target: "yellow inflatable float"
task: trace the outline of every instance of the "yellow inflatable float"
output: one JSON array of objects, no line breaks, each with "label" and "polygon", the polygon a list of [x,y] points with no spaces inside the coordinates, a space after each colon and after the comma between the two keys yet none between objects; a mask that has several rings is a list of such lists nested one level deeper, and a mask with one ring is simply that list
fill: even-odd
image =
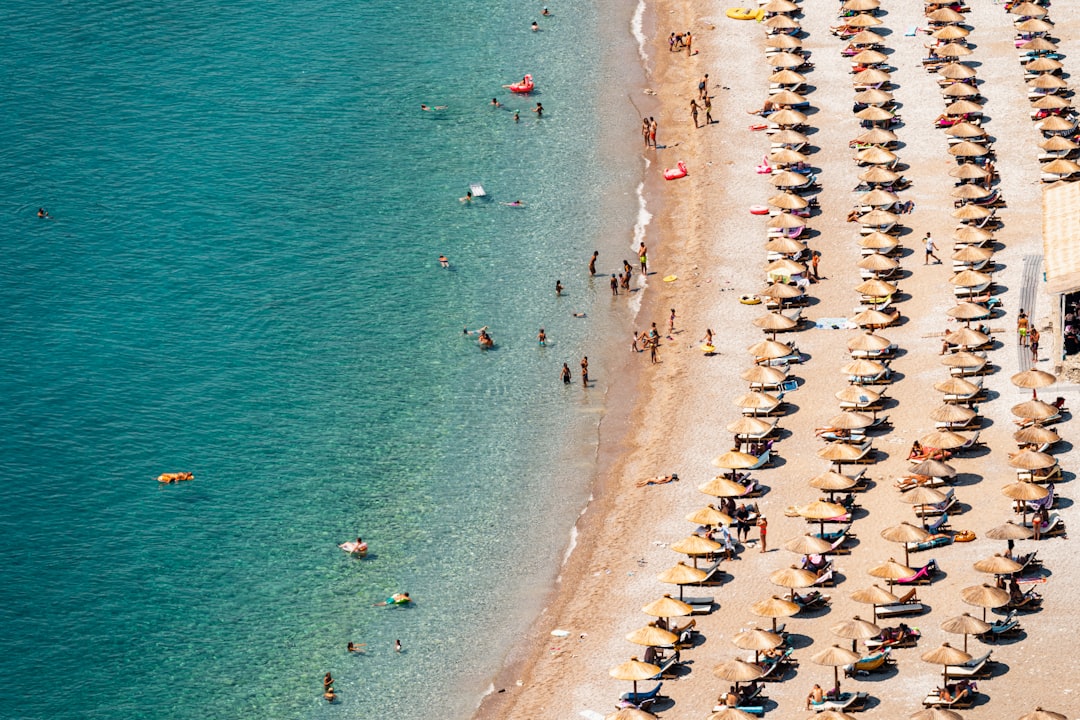
[{"label": "yellow inflatable float", "polygon": [[764,17],[765,13],[764,9],[736,8],[733,7],[726,10],[727,17],[738,20],[760,20]]}]

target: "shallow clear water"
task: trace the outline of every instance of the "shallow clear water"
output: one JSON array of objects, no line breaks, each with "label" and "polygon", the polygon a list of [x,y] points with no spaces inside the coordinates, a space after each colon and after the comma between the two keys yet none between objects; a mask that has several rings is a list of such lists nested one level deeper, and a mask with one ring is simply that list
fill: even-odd
[{"label": "shallow clear water", "polygon": [[[493,0],[458,5],[326,2],[52,3],[33,0],[0,12],[0,57],[7,81],[0,132],[0,189],[4,259],[0,266],[0,470],[3,480],[0,563],[0,715],[7,717],[304,717],[330,712],[350,717],[465,716],[555,573],[569,526],[584,501],[607,376],[588,392],[558,383],[558,369],[607,337],[602,321],[621,312],[582,272],[595,243],[613,270],[633,220],[634,159],[601,155],[598,117],[610,71],[598,71],[600,19],[589,5],[557,8],[541,34],[528,32],[529,14]],[[499,86],[533,72],[542,91],[531,99],[513,98]],[[360,533],[374,549],[365,561],[350,560],[334,546]],[[482,353],[460,328],[490,324],[498,347]],[[471,181],[483,181],[495,200],[466,207],[456,201]],[[338,680],[339,706],[323,707],[320,678],[329,669]],[[158,488],[154,475],[174,470],[195,470],[194,482]],[[411,609],[370,607],[398,589],[419,599]],[[522,111],[521,122],[487,104],[494,95]],[[367,643],[367,655],[347,657],[347,640]],[[545,349],[533,339],[542,324],[552,341]],[[529,208],[512,210],[497,203],[522,197]],[[420,102],[450,106],[437,114],[419,111]],[[539,122],[529,110],[538,99],[548,111]],[[555,278],[567,285],[567,298],[554,298]],[[625,237],[605,237],[615,218]],[[452,270],[438,268],[439,253],[450,256]]]}]

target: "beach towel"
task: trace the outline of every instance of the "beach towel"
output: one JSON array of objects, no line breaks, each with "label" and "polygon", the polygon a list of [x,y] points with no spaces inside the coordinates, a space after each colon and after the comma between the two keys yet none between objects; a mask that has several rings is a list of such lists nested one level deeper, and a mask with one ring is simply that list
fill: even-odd
[{"label": "beach towel", "polygon": [[820,318],[815,323],[815,329],[854,329],[858,326],[844,318]]}]

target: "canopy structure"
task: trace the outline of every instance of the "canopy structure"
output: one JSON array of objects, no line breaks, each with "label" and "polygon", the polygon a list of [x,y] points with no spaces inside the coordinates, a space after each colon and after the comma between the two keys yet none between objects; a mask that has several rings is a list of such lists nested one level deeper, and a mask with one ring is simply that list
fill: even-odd
[{"label": "canopy structure", "polygon": [[1080,289],[1080,183],[1059,182],[1043,189],[1043,243],[1045,263],[1046,291],[1051,294],[1069,293]]}]

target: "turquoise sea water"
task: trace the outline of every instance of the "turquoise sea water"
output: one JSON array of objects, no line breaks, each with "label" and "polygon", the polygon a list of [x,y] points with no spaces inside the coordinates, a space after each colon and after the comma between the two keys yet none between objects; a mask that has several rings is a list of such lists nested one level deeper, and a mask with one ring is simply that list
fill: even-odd
[{"label": "turquoise sea water", "polygon": [[[602,250],[601,268],[616,269],[634,221],[637,160],[603,153],[604,124],[621,75],[605,37],[623,38],[622,9],[551,3],[554,16],[492,0],[457,3],[215,1],[155,4],[30,1],[0,11],[0,60],[5,78],[0,135],[3,261],[0,265],[0,498],[0,716],[30,718],[432,717],[466,717],[553,578],[571,525],[586,496],[604,393],[617,381],[604,373],[601,350],[626,307],[610,304],[605,283],[590,286],[582,269],[594,246]],[[535,74],[541,93],[525,100],[500,89],[526,72]],[[482,353],[460,328],[489,324],[499,347]],[[466,207],[457,202],[471,181],[482,181],[497,201]],[[373,547],[369,559],[354,561],[335,547],[360,533]],[[591,355],[597,386],[582,392],[575,375],[582,352]],[[419,599],[413,608],[371,608],[371,604],[401,589]],[[342,701],[330,708],[320,699],[322,673],[332,671]],[[192,469],[196,482],[158,488],[157,473]],[[487,104],[494,95],[522,113],[521,122]],[[576,370],[572,387],[557,382],[563,360]],[[365,656],[346,656],[346,641],[368,643]],[[542,324],[553,343],[540,349],[533,338]],[[537,99],[548,109],[542,121],[529,111]],[[555,279],[567,286],[567,298],[554,298]],[[452,270],[438,268],[439,253],[450,256]],[[521,197],[526,210],[497,205]],[[425,114],[419,103],[449,107]]]}]

